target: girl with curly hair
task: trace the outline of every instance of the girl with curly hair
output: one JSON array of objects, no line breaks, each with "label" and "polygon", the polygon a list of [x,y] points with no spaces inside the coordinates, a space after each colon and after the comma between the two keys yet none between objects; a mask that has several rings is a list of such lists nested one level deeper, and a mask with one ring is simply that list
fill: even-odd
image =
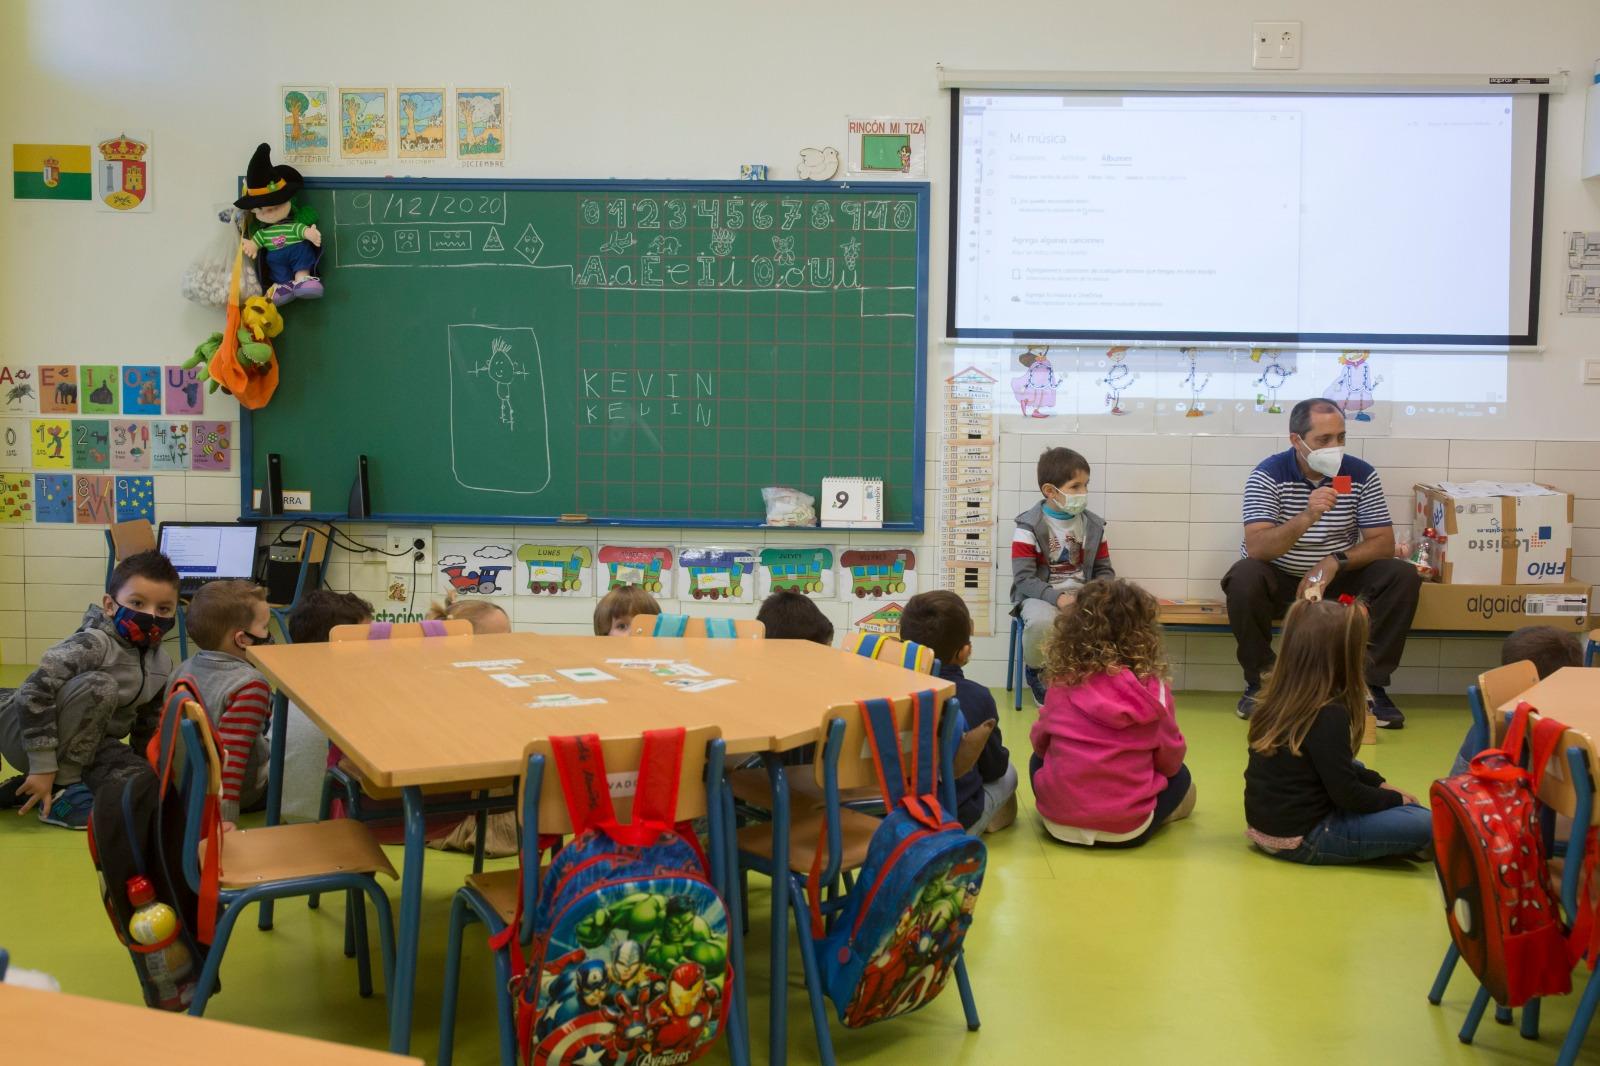
[{"label": "girl with curly hair", "polygon": [[1184,760],[1187,745],[1176,723],[1155,598],[1129,581],[1114,579],[1088,583],[1079,591],[1075,604],[1062,612],[1046,645],[1042,674],[1050,687],[1030,736],[1035,752],[1029,765],[1037,808],[1048,833],[1068,844],[1125,847],[1141,846],[1162,824],[1188,816],[1197,794]]}]

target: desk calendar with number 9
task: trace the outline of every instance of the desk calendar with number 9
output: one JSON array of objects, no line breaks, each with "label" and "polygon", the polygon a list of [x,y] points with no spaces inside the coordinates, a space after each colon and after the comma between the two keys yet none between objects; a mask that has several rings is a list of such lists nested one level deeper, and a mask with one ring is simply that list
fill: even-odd
[{"label": "desk calendar with number 9", "polygon": [[827,528],[881,528],[883,523],[883,480],[852,477],[831,477],[822,479],[820,503],[820,526]]}]

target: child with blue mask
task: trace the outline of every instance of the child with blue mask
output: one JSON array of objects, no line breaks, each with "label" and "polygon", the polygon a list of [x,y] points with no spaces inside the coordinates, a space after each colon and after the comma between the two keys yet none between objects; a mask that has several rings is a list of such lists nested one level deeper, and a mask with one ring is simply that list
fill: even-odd
[{"label": "child with blue mask", "polygon": [[37,807],[42,822],[64,828],[86,829],[95,790],[106,783],[152,772],[142,752],[158,725],[172,665],[160,646],[176,621],[179,577],[168,558],[154,550],[130,556],[115,567],[102,602],[88,606],[79,629],[43,653],[39,666],[15,691],[0,693],[0,755],[19,775],[0,783],[0,808],[15,807],[23,814]]},{"label": "child with blue mask", "polygon": [[1011,546],[1013,616],[1023,620],[1023,649],[1027,681],[1037,700],[1042,704],[1045,690],[1037,675],[1047,637],[1061,611],[1070,608],[1078,590],[1089,581],[1114,578],[1103,520],[1087,508],[1091,469],[1085,457],[1070,448],[1060,447],[1044,451],[1037,462],[1037,479],[1042,500],[1018,516]]}]

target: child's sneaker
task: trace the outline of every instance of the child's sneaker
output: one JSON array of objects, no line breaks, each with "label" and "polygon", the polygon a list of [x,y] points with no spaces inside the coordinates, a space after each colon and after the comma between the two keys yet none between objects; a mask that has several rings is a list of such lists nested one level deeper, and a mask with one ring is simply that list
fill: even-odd
[{"label": "child's sneaker", "polygon": [[1236,707],[1236,714],[1241,719],[1248,720],[1253,712],[1260,689],[1259,683],[1255,684],[1248,684]]},{"label": "child's sneaker", "polygon": [[1025,667],[1025,680],[1037,704],[1042,707],[1046,697],[1047,690],[1036,668],[1030,667]]},{"label": "child's sneaker", "polygon": [[93,796],[90,790],[80,782],[68,786],[55,794],[47,811],[41,807],[40,821],[46,824],[81,831],[87,830],[93,803]]},{"label": "child's sneaker", "polygon": [[1376,719],[1377,727],[1387,729],[1402,729],[1406,720],[1402,712],[1394,703],[1384,688],[1373,686],[1369,688],[1369,706]]}]

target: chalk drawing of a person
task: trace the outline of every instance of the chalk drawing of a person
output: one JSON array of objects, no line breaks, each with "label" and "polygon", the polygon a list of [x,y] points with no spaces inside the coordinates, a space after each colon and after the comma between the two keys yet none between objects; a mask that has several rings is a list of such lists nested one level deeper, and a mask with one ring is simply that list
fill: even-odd
[{"label": "chalk drawing of a person", "polygon": [[511,359],[511,342],[503,337],[492,338],[490,355],[484,364],[473,366],[472,374],[485,374],[494,382],[499,400],[499,420],[510,429],[515,429],[515,415],[511,395],[511,386],[516,377],[527,375],[525,367]]},{"label": "chalk drawing of a person", "polygon": [[1024,416],[1042,419],[1048,417],[1057,401],[1057,393],[1061,380],[1048,359],[1048,348],[1030,348],[1019,355],[1018,360],[1025,371],[1012,379],[1012,388]]},{"label": "chalk drawing of a person", "polygon": [[1277,395],[1291,375],[1296,374],[1296,369],[1283,366],[1279,361],[1279,353],[1274,350],[1256,348],[1251,350],[1250,357],[1253,362],[1264,363],[1261,373],[1254,383],[1260,391],[1256,394],[1255,407],[1258,412],[1264,411],[1270,414],[1282,414],[1282,408]]},{"label": "chalk drawing of a person", "polygon": [[1108,392],[1106,399],[1109,409],[1108,413],[1115,416],[1127,415],[1127,411],[1119,405],[1122,392],[1128,388],[1137,376],[1126,362],[1128,347],[1122,346],[1109,348],[1106,354],[1110,362],[1106,377],[1099,382],[1107,386]]},{"label": "chalk drawing of a person", "polygon": [[1352,421],[1371,421],[1371,416],[1365,412],[1374,405],[1374,391],[1383,379],[1381,375],[1374,378],[1371,374],[1368,362],[1370,355],[1369,351],[1345,351],[1339,356],[1340,376],[1328,388],[1322,396],[1338,405]]},{"label": "chalk drawing of a person", "polygon": [[1213,376],[1208,372],[1202,377],[1199,372],[1197,351],[1192,348],[1179,349],[1188,364],[1188,374],[1180,384],[1188,389],[1191,395],[1189,407],[1185,415],[1188,419],[1202,417],[1207,413],[1200,404],[1199,397]]}]

